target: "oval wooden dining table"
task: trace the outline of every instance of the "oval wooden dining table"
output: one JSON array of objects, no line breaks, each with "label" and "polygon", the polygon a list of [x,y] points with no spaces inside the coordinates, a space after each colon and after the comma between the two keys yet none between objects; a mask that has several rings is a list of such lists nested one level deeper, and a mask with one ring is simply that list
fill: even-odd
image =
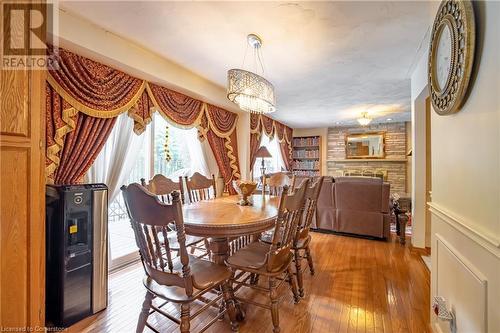
[{"label": "oval wooden dining table", "polygon": [[222,264],[229,254],[229,249],[228,238],[232,238],[247,235],[253,235],[267,230],[273,227],[278,213],[279,198],[266,195],[252,195],[253,206],[242,206],[237,204],[240,196],[234,195],[215,198],[211,200],[206,200],[187,205],[183,205],[183,213],[185,230],[187,234],[209,238],[210,248],[212,255],[212,260],[217,263]]}]

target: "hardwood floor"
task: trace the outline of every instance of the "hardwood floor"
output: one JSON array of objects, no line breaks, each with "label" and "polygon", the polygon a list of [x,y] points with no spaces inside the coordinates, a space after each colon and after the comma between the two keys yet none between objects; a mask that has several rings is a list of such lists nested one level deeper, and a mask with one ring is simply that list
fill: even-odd
[{"label": "hardwood floor", "polygon": [[[401,245],[394,239],[388,242],[354,238],[327,234],[313,233],[312,249],[317,273],[313,277],[307,272],[304,277],[306,297],[297,305],[293,305],[290,289],[282,288],[282,292],[285,296],[280,307],[280,320],[282,332],[399,332],[429,332],[429,272],[417,254],[412,254],[408,248]],[[140,263],[110,275],[109,306],[106,310],[71,327],[69,332],[134,332],[136,323],[145,292],[141,282],[143,271]],[[240,332],[272,332],[270,311],[246,305],[246,320],[240,324]],[[164,317],[154,314],[150,318],[151,324],[158,325],[160,332],[178,332],[177,327]],[[226,318],[211,327],[207,332],[230,332],[229,324]],[[202,327],[199,321],[206,321],[207,317],[216,313],[216,309],[207,311],[190,325],[193,332]]]}]

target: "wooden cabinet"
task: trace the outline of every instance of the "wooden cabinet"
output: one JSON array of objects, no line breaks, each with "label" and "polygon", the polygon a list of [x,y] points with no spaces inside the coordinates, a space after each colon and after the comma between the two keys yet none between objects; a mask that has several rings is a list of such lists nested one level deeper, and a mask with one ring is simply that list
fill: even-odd
[{"label": "wooden cabinet", "polygon": [[29,70],[2,70],[0,76],[1,87],[0,104],[0,326],[4,329],[44,326],[45,252],[45,203],[44,153],[45,149],[44,131],[45,117],[45,72]]}]

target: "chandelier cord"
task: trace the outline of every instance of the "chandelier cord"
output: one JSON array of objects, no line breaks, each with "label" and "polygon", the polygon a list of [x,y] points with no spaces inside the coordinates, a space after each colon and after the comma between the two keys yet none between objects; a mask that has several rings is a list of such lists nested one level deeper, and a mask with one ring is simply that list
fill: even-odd
[{"label": "chandelier cord", "polygon": [[265,72],[264,61],[263,52],[261,51],[261,47],[258,47],[257,51],[257,55],[259,62],[261,66],[262,73],[264,76]]},{"label": "chandelier cord", "polygon": [[248,47],[249,47],[248,43],[246,43],[246,47],[243,60],[241,67],[242,68],[244,68],[246,58],[248,51]]},{"label": "chandelier cord", "polygon": [[[252,70],[256,72],[257,72],[257,61],[260,66],[262,74],[265,74],[266,70],[265,71],[264,58],[263,53],[260,46],[255,46],[253,49],[253,59]],[[245,64],[249,45],[247,44],[242,63],[241,68],[245,69]]]},{"label": "chandelier cord", "polygon": [[257,49],[258,48],[254,47],[253,54],[253,71],[256,72],[257,72]]}]

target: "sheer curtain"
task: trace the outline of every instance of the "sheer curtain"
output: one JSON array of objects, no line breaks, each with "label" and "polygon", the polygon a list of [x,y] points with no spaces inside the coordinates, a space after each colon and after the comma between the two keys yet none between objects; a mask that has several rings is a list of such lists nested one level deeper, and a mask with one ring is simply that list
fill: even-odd
[{"label": "sheer curtain", "polygon": [[108,197],[110,204],[115,199],[119,192],[119,187],[126,182],[132,169],[135,165],[138,153],[144,143],[145,133],[139,136],[133,132],[133,120],[125,113],[118,116],[116,123],[102,150],[87,174],[87,181],[93,183],[105,183],[108,187]]},{"label": "sheer curtain", "polygon": [[[271,173],[278,172],[286,168],[282,156],[278,141],[276,135],[272,140],[266,135],[262,132],[260,146],[265,146],[273,157],[264,159],[266,169],[266,173]],[[261,176],[261,158],[257,158],[253,167],[254,178],[257,178]]]},{"label": "sheer curtain", "polygon": [[[164,172],[165,176],[177,182],[179,176],[186,176],[191,177],[196,171],[208,178],[211,178],[213,174],[216,178],[217,193],[222,193],[223,185],[218,175],[219,171],[215,157],[207,140],[201,142],[198,137],[198,131],[196,128],[188,129],[179,129],[169,124],[165,123],[164,119],[157,117],[153,120],[158,123],[159,129],[167,125],[170,129],[170,141],[172,153],[175,153],[175,150],[182,150],[187,156],[189,161],[185,167],[173,172]],[[155,170],[155,172],[161,172],[160,170]],[[178,153],[173,155],[179,156]],[[154,156],[157,158],[158,154]]]},{"label": "sheer curtain", "polygon": [[198,131],[194,127],[193,129],[183,130],[178,130],[174,132],[177,137],[176,139],[183,142],[183,146],[188,152],[190,162],[189,168],[179,170],[167,176],[175,180],[179,176],[191,176],[196,172],[210,178],[212,174],[217,175],[218,170],[214,170],[212,165],[209,165],[209,158],[216,159],[212,156],[208,156],[212,151],[207,151],[198,138]]},{"label": "sheer curtain", "polygon": [[216,179],[219,177],[219,170],[216,159],[210,146],[207,139],[200,143],[198,139],[197,138],[203,157],[208,169],[207,168],[208,174],[205,176],[209,177],[207,176],[215,175]]}]

